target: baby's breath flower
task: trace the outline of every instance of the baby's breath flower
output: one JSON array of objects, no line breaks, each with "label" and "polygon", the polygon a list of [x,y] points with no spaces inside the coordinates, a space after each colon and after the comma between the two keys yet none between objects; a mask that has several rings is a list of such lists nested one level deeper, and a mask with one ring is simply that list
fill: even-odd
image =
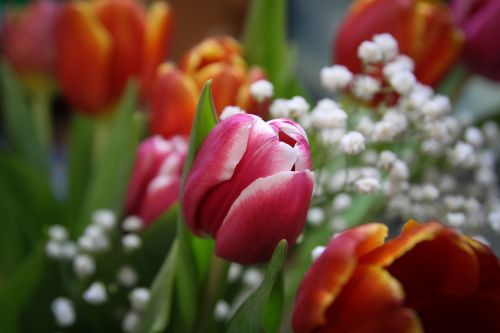
[{"label": "baby's breath flower", "polygon": [[241,114],[245,114],[246,112],[239,107],[237,106],[226,106],[223,110],[219,118],[221,119],[219,120],[224,120],[234,115]]},{"label": "baby's breath flower", "polygon": [[340,146],[343,152],[349,155],[355,155],[361,153],[365,148],[365,137],[360,132],[352,131],[343,136],[340,141]]},{"label": "baby's breath flower", "polygon": [[272,97],[274,93],[273,85],[268,81],[263,79],[255,82],[250,85],[250,92],[253,98],[258,101],[261,102]]},{"label": "baby's breath flower", "polygon": [[345,66],[339,65],[335,65],[330,67],[325,67],[321,70],[320,75],[321,82],[324,87],[329,90],[333,92],[339,91],[345,89],[349,84],[353,78],[353,74]]}]

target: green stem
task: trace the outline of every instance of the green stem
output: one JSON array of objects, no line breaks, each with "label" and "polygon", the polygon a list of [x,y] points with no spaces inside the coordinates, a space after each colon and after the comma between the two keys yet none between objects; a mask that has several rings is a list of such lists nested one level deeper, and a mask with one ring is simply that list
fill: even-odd
[{"label": "green stem", "polygon": [[207,280],[202,291],[201,303],[198,309],[198,321],[194,332],[201,333],[205,332],[208,325],[213,315],[213,309],[222,290],[226,278],[229,265],[227,261],[221,259],[214,254]]},{"label": "green stem", "polygon": [[99,164],[103,157],[106,152],[106,147],[110,130],[110,119],[107,117],[100,117],[95,119],[95,123],[96,123],[94,132],[93,143],[93,152],[92,156],[93,162],[94,167],[98,168]]},{"label": "green stem", "polygon": [[52,140],[52,124],[50,102],[51,97],[50,93],[44,90],[38,90],[33,92],[32,97],[32,113],[34,120],[36,132],[36,137],[43,156],[48,159],[49,159],[48,155],[50,152]]}]

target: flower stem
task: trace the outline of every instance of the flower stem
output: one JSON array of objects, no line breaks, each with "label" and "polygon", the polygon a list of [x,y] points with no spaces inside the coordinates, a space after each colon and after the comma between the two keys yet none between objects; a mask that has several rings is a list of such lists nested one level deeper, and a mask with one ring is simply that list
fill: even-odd
[{"label": "flower stem", "polygon": [[213,310],[219,296],[223,289],[227,274],[229,263],[226,261],[217,257],[214,252],[212,261],[206,282],[202,291],[202,300],[198,309],[198,321],[194,332],[201,333],[206,331],[207,326],[213,316]]}]

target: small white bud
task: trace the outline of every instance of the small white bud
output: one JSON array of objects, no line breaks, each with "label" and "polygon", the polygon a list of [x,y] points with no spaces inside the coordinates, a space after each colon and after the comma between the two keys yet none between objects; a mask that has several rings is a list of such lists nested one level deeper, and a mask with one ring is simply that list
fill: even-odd
[{"label": "small white bud", "polygon": [[122,323],[122,328],[125,333],[135,333],[139,331],[141,318],[139,314],[133,311],[129,311],[124,317]]},{"label": "small white bud", "polygon": [[482,146],[484,142],[484,138],[482,133],[480,129],[476,127],[469,127],[465,130],[464,137],[466,142],[471,144],[476,147],[480,147]]},{"label": "small white bud", "polygon": [[83,297],[83,299],[88,303],[93,305],[97,305],[105,303],[107,300],[107,293],[105,287],[105,285],[101,282],[95,282],[84,292]]},{"label": "small white bud", "polygon": [[113,229],[116,223],[116,216],[113,211],[106,209],[101,209],[95,211],[92,216],[92,222],[102,227],[106,230],[108,230],[108,231]]},{"label": "small white bud", "polygon": [[247,285],[252,287],[256,287],[260,285],[263,279],[263,276],[261,271],[255,268],[250,268],[246,269],[243,275],[243,282]]},{"label": "small white bud", "polygon": [[365,138],[361,132],[351,131],[343,136],[340,141],[340,146],[343,152],[349,155],[355,155],[361,153],[365,148]]},{"label": "small white bud", "polygon": [[240,276],[242,272],[243,268],[243,266],[239,264],[233,263],[231,263],[228,272],[228,281],[231,282],[235,282]]},{"label": "small white bud", "polygon": [[388,79],[389,79],[394,75],[400,72],[407,71],[408,71],[412,72],[414,68],[414,63],[412,59],[408,57],[403,55],[399,55],[392,61],[384,66],[383,70],[384,76]]},{"label": "small white bud", "polygon": [[391,151],[385,150],[380,153],[379,158],[378,165],[379,167],[385,169],[383,170],[388,170],[392,167],[393,163],[397,160],[397,156]]},{"label": "small white bud", "polygon": [[129,295],[129,300],[133,309],[137,311],[141,311],[144,310],[150,298],[150,291],[146,288],[136,288],[130,292]]},{"label": "small white bud", "polygon": [[286,99],[275,99],[271,105],[270,106],[270,113],[273,118],[289,118],[290,116],[290,111],[289,106]]},{"label": "small white bud", "polygon": [[406,95],[410,93],[415,85],[416,83],[416,79],[414,75],[414,74],[409,71],[402,71],[393,75],[390,79],[390,83],[394,90],[398,93],[402,95]]},{"label": "small white bud", "polygon": [[311,255],[311,257],[313,261],[320,257],[323,252],[324,252],[325,248],[325,246],[317,246],[312,250]]},{"label": "small white bud", "polygon": [[229,305],[226,301],[223,300],[218,300],[214,309],[214,318],[218,321],[224,321],[229,318],[229,317],[231,313],[231,309]]},{"label": "small white bud", "polygon": [[74,242],[68,241],[66,241],[61,244],[61,258],[63,259],[70,260],[74,258],[78,252],[77,247]]},{"label": "small white bud", "polygon": [[132,215],[126,217],[123,222],[122,225],[123,230],[127,232],[136,232],[140,231],[143,227],[143,221],[140,217]]},{"label": "small white bud", "polygon": [[130,266],[123,266],[118,270],[117,275],[117,279],[120,284],[126,287],[130,287],[136,284],[138,280],[138,276],[136,271]]},{"label": "small white bud", "polygon": [[76,316],[74,308],[72,301],[68,299],[63,297],[59,297],[54,300],[51,305],[51,309],[56,321],[57,325],[61,327],[69,327],[73,325],[76,320]]},{"label": "small white bud", "polygon": [[73,262],[73,269],[78,278],[83,279],[87,278],[95,272],[95,262],[93,258],[88,255],[82,254],[76,257]]},{"label": "small white bud", "polygon": [[374,35],[373,40],[378,46],[382,53],[382,57],[384,61],[388,61],[394,58],[398,53],[398,43],[396,39],[391,35],[387,33],[383,33],[383,34]]},{"label": "small white bud", "polygon": [[392,167],[389,173],[389,177],[394,181],[403,181],[409,178],[409,171],[408,167],[405,162],[402,161],[402,160],[398,160],[394,162]]},{"label": "small white bud", "polygon": [[365,41],[360,44],[360,45],[358,49],[358,55],[359,59],[363,61],[365,63],[377,63],[381,61],[382,61],[383,56],[382,51],[379,46],[375,43],[370,41]]},{"label": "small white bud", "polygon": [[128,234],[122,237],[122,246],[124,247],[125,251],[130,252],[135,250],[141,247],[142,243],[141,239],[138,235],[134,234]]},{"label": "small white bud", "polygon": [[353,74],[345,66],[339,65],[333,65],[335,66],[321,68],[320,76],[321,82],[324,87],[329,90],[334,92],[342,90],[346,88],[353,78]]},{"label": "small white bud", "polygon": [[287,101],[287,104],[289,112],[291,117],[295,118],[299,118],[309,111],[309,105],[307,102],[303,97],[299,96],[296,96],[291,99]]},{"label": "small white bud", "polygon": [[460,212],[451,212],[446,215],[446,219],[449,224],[454,227],[459,228],[464,226],[466,222],[466,215]]},{"label": "small white bud", "polygon": [[268,81],[263,79],[255,82],[250,85],[250,92],[253,98],[259,102],[261,102],[272,97],[274,93],[273,85]]},{"label": "small white bud", "polygon": [[333,203],[333,209],[338,212],[343,211],[351,207],[352,203],[352,199],[350,195],[346,193],[340,193],[335,196]]},{"label": "small white bud", "polygon": [[380,89],[381,86],[379,81],[371,76],[363,75],[359,75],[354,78],[353,92],[354,96],[362,100],[366,101],[370,101],[373,97]]},{"label": "small white bud", "polygon": [[321,224],[323,223],[325,218],[325,214],[324,210],[320,207],[311,207],[308,212],[307,217],[308,222],[312,225],[316,226]]},{"label": "small white bud", "polygon": [[434,201],[438,198],[440,193],[437,187],[431,184],[425,184],[422,189],[422,199],[427,201],[432,202]]},{"label": "small white bud", "polygon": [[370,194],[375,193],[379,191],[381,186],[380,181],[376,178],[370,177],[366,177],[364,178],[358,179],[355,183],[356,190],[360,193],[366,194]]},{"label": "small white bud", "polygon": [[219,115],[220,120],[224,120],[234,115],[241,114],[245,114],[246,112],[237,106],[226,106],[223,110],[220,116]]},{"label": "small white bud", "polygon": [[56,241],[51,240],[46,243],[45,248],[45,252],[48,257],[54,259],[60,259],[62,256],[62,245],[61,243]]},{"label": "small white bud", "polygon": [[66,228],[60,225],[51,225],[48,231],[49,238],[52,240],[61,242],[67,240],[68,238],[68,233]]}]

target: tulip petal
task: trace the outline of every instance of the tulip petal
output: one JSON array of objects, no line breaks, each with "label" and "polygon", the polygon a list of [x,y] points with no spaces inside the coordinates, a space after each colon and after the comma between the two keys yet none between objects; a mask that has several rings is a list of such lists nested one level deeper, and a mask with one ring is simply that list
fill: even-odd
[{"label": "tulip petal", "polygon": [[307,137],[307,135],[302,127],[295,122],[289,119],[275,119],[268,122],[278,135],[281,141],[289,143],[296,150],[298,158],[294,170],[299,171],[308,169],[312,169],[312,165],[310,153],[310,149]]},{"label": "tulip petal", "polygon": [[[269,176],[281,171],[291,171],[297,160],[297,155],[295,150],[287,144],[279,141],[278,137],[270,126],[259,118],[256,117],[257,121],[255,121],[251,129],[247,147],[231,178],[225,182],[217,185],[210,190],[210,195],[206,197],[201,207],[199,207],[199,213],[198,217],[210,235],[215,235],[231,207],[233,203],[243,190],[258,178]],[[205,176],[209,177],[212,175],[208,174]]]},{"label": "tulip petal", "polygon": [[446,228],[440,224],[435,222],[423,224],[418,224],[414,221],[410,221],[405,226],[400,236],[386,243],[385,245],[378,248],[359,259],[362,264],[366,264],[386,266],[390,265],[395,260],[403,255],[414,247],[418,243],[435,238],[439,233]]},{"label": "tulip petal", "polygon": [[171,8],[167,3],[160,1],[156,1],[151,6],[148,12],[147,21],[145,46],[143,60],[141,95],[143,99],[149,96],[152,83],[155,74],[158,67],[165,59],[168,53],[168,49],[170,42],[173,23],[173,14]]},{"label": "tulip petal", "polygon": [[252,124],[257,121],[257,118],[250,115],[243,114],[233,116],[221,122],[210,132],[197,153],[190,172],[184,187],[182,203],[184,216],[186,223],[193,233],[200,235],[204,232],[199,224],[197,213],[200,204],[207,194],[214,186],[230,179],[247,148],[248,141]]},{"label": "tulip petal", "polygon": [[292,323],[296,333],[311,332],[317,327],[327,324],[326,312],[354,272],[359,257],[383,244],[388,231],[387,226],[375,223],[371,223],[347,230],[339,234],[332,239],[321,256],[317,259],[306,274],[298,290]]},{"label": "tulip petal", "polygon": [[141,205],[148,185],[157,174],[166,156],[172,152],[173,148],[170,143],[159,136],[154,136],[141,144],[138,150],[132,174],[126,197],[125,209],[128,214],[137,214]]},{"label": "tulip petal", "polygon": [[62,8],[58,19],[56,33],[57,76],[64,94],[71,104],[85,111],[92,112],[99,112],[110,103],[108,81],[109,67],[111,52],[111,40],[109,35],[96,18],[91,4],[84,2],[72,2]]},{"label": "tulip petal", "polygon": [[[478,289],[480,280],[479,273],[479,265],[476,255],[467,243],[462,241],[454,231],[448,229],[444,229],[433,238],[422,240],[416,243],[404,253],[398,253],[395,260],[386,268],[402,284],[406,294],[406,304],[412,306],[427,298],[437,294],[460,295],[470,295]],[[403,232],[401,239],[408,233]]]},{"label": "tulip petal", "polygon": [[146,226],[160,217],[164,213],[177,201],[180,187],[180,175],[159,175],[150,183],[144,197],[144,201],[140,211],[139,215],[143,220],[145,222]]},{"label": "tulip petal", "polygon": [[409,309],[405,309],[402,305],[404,298],[404,293],[399,282],[386,271],[380,267],[359,265],[347,283],[327,311],[327,323],[324,328],[317,331],[322,332],[384,332],[388,333],[417,332],[421,331],[417,316]]},{"label": "tulip petal", "polygon": [[101,3],[95,8],[99,19],[112,37],[112,51],[110,65],[110,93],[113,100],[120,97],[128,81],[131,77],[140,75],[141,67],[143,59],[143,46],[145,43],[145,14],[143,9],[138,2],[129,0],[108,0]]},{"label": "tulip petal", "polygon": [[151,107],[151,114],[150,129],[152,133],[159,134],[167,138],[173,135],[181,134],[188,135],[190,131],[194,117],[199,92],[193,80],[188,76],[171,64],[164,64],[159,69],[155,81],[152,88],[150,101]]},{"label": "tulip petal", "polygon": [[[216,253],[223,258],[243,264],[262,262],[270,258],[276,245],[283,239],[287,240],[290,246],[294,244],[302,229],[304,224],[314,184],[313,172],[308,170],[299,172],[286,171],[277,173],[265,178],[259,178],[243,190],[230,209],[216,236]],[[280,211],[281,215],[275,213]]]}]

